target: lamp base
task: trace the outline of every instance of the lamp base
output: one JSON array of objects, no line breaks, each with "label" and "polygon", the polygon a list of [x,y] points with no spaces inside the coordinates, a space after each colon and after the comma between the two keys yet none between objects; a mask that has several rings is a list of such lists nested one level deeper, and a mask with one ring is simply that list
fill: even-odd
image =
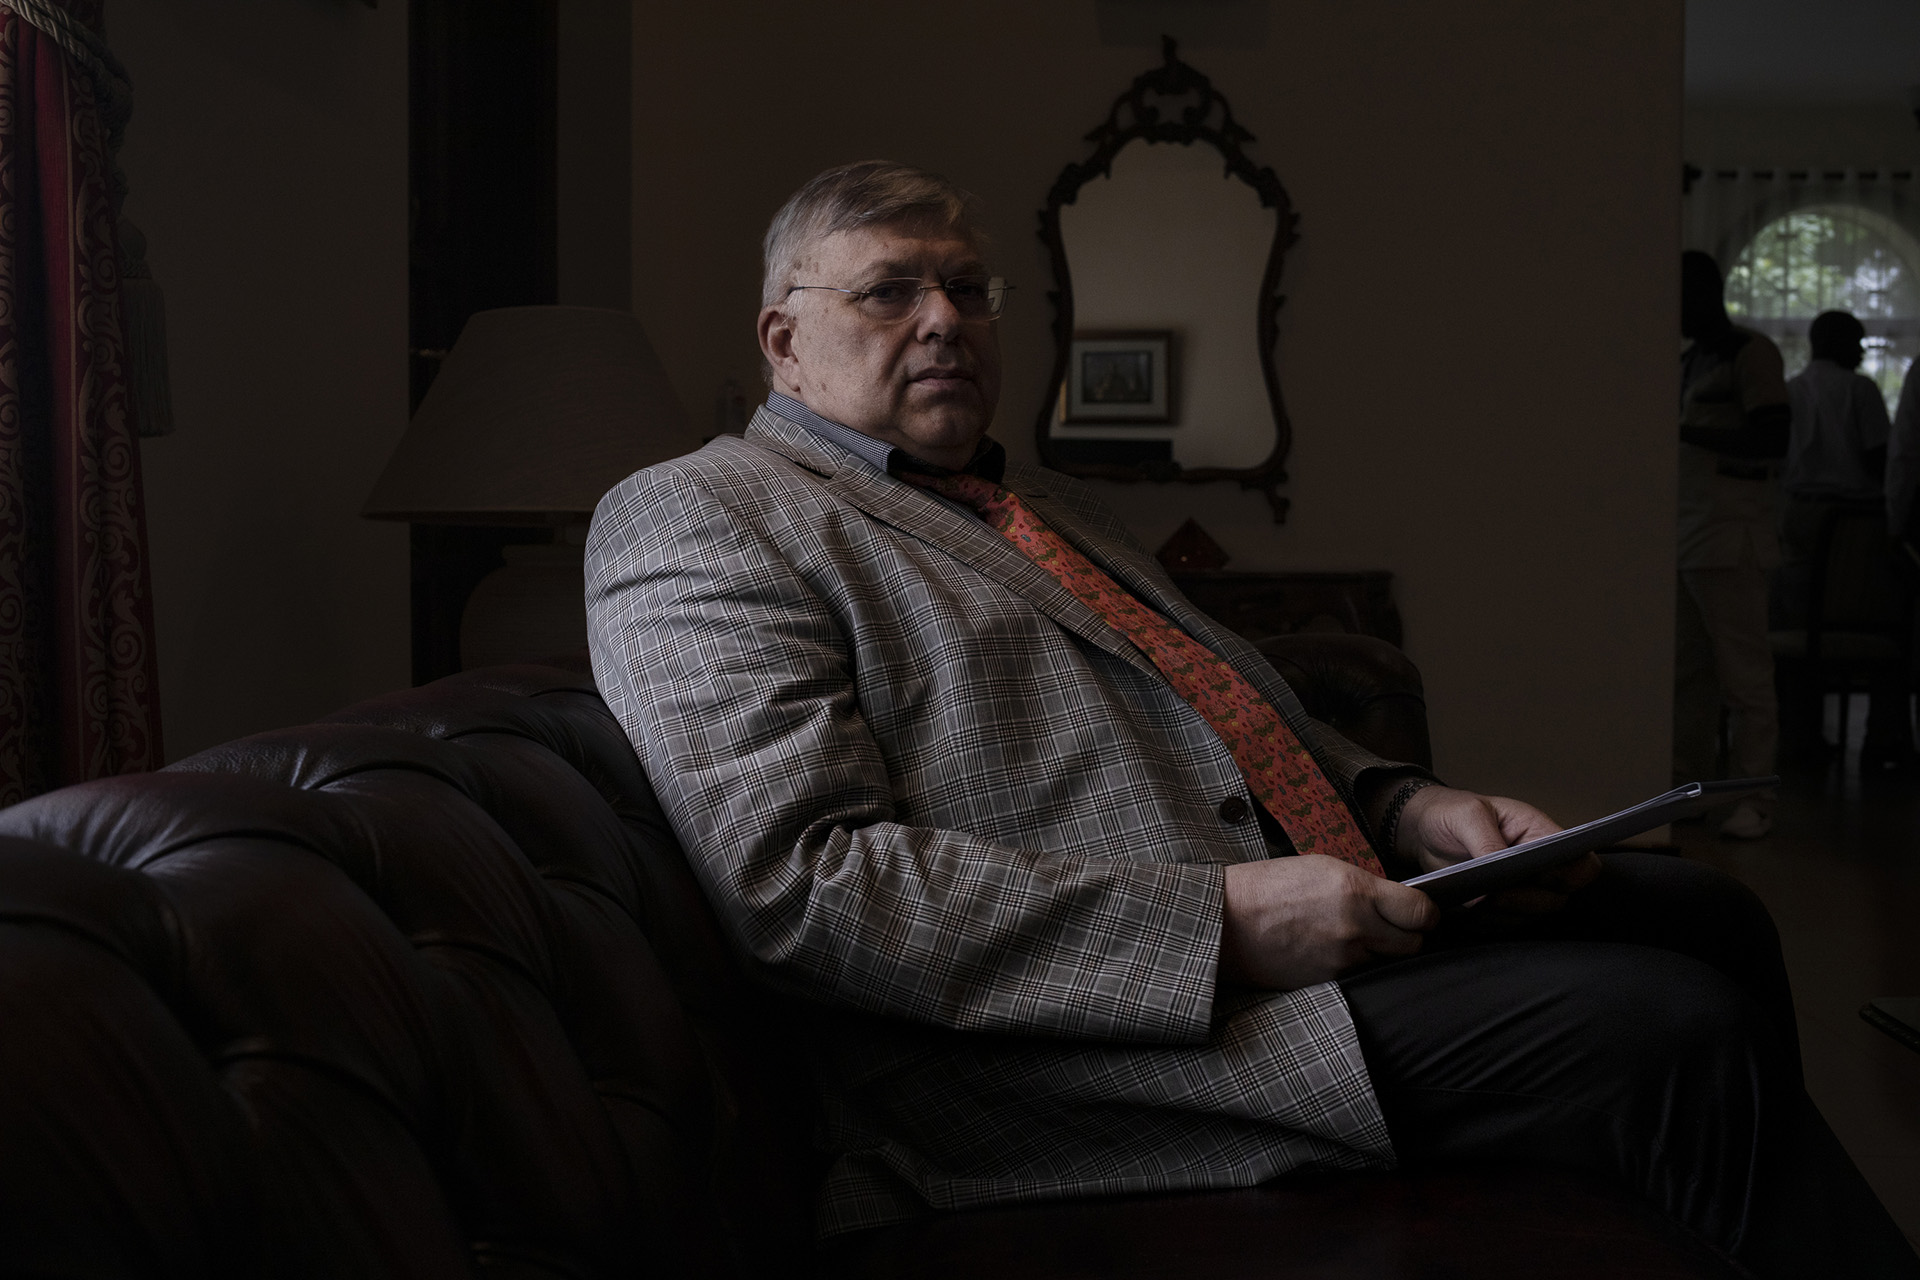
[{"label": "lamp base", "polygon": [[503,547],[504,566],[479,581],[468,600],[460,625],[460,661],[464,670],[497,664],[535,662],[564,658],[577,662],[586,654],[587,634],[584,606],[584,548],[563,542],[555,545],[526,544]]}]

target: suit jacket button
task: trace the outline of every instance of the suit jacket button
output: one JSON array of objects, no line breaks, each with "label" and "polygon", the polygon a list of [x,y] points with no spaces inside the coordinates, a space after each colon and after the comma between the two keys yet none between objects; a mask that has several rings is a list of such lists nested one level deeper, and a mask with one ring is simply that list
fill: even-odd
[{"label": "suit jacket button", "polygon": [[1251,812],[1247,801],[1238,795],[1225,798],[1218,807],[1218,815],[1224,822],[1237,825],[1247,820]]}]

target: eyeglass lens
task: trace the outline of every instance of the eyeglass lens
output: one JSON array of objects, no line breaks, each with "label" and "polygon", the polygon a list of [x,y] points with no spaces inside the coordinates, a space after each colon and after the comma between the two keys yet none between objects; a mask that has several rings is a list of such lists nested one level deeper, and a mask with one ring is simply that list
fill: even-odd
[{"label": "eyeglass lens", "polygon": [[959,276],[937,285],[928,285],[919,279],[908,278],[883,280],[864,289],[858,301],[861,311],[876,320],[899,320],[916,313],[926,292],[936,289],[944,290],[953,308],[964,318],[971,320],[994,319],[1002,312],[1008,288],[1001,277]]}]

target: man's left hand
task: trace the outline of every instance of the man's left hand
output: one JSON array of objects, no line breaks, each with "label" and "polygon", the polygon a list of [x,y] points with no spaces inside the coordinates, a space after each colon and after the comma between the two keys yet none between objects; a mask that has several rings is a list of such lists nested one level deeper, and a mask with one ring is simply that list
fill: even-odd
[{"label": "man's left hand", "polygon": [[[1396,834],[1396,852],[1416,862],[1424,873],[1555,833],[1562,828],[1534,806],[1505,797],[1487,796],[1436,785],[1417,792],[1405,805]],[[1496,894],[1492,901],[1501,908],[1529,914],[1551,911],[1563,906],[1567,895],[1592,880],[1601,869],[1597,855],[1588,853],[1563,866],[1542,874],[1535,883]]]}]

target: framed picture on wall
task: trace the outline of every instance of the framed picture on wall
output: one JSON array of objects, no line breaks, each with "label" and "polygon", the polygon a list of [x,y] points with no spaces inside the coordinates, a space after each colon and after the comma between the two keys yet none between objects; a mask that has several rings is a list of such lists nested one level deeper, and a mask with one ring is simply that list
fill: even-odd
[{"label": "framed picture on wall", "polygon": [[1177,422],[1177,350],[1173,331],[1077,331],[1071,343],[1067,375],[1062,388],[1061,420],[1070,424],[1167,425]]}]

